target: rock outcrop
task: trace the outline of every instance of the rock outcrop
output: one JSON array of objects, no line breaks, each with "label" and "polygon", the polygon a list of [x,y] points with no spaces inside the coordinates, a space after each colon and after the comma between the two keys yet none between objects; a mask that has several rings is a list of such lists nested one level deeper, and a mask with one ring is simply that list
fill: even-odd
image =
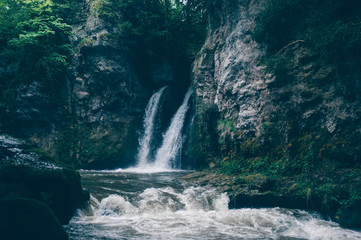
[{"label": "rock outcrop", "polygon": [[[199,56],[194,62],[193,75],[193,84],[196,94],[196,111],[195,126],[193,136],[195,142],[200,142],[202,146],[198,146],[208,159],[212,159],[210,152],[214,155],[218,155],[222,143],[229,139],[245,139],[256,136],[259,132],[263,111],[267,106],[266,102],[269,98],[270,90],[266,87],[273,79],[273,75],[265,73],[264,67],[260,65],[261,60],[265,53],[265,47],[253,40],[251,34],[256,25],[255,20],[259,7],[257,1],[241,1],[229,2],[213,1],[210,12],[208,36]],[[207,139],[207,135],[211,135],[218,140],[214,144],[211,139]],[[201,153],[198,158],[203,158]]]},{"label": "rock outcrop", "polygon": [[[359,191],[361,184],[358,174],[361,160],[361,125],[360,78],[359,57],[352,52],[360,52],[361,40],[352,34],[355,30],[351,20],[358,16],[352,9],[361,5],[351,7],[349,1],[334,2],[336,7],[327,7],[321,2],[308,2],[313,6],[312,11],[301,1],[274,2],[248,0],[246,1],[211,1],[209,16],[209,31],[205,44],[194,63],[193,74],[193,86],[195,90],[195,116],[193,130],[184,155],[202,167],[218,167],[219,171],[229,175],[242,177],[259,173],[278,178],[282,181],[294,181],[285,190],[275,191],[285,198],[292,197],[292,191],[298,192],[303,199],[312,195],[316,197],[318,202],[335,220],[349,227],[360,227],[359,223],[347,221],[347,214],[353,212],[355,217],[360,210],[358,206],[360,197]],[[266,31],[273,19],[275,28],[281,25],[279,34]],[[252,194],[246,193],[238,199],[265,199],[259,194],[252,198]],[[263,31],[263,39],[258,36],[261,26],[267,26]],[[248,204],[238,200],[238,206]],[[317,32],[324,35],[318,37]],[[320,25],[322,29],[314,27]]]},{"label": "rock outcrop", "polygon": [[112,36],[120,34],[116,24],[104,20],[100,18],[96,8],[96,1],[91,1],[83,6],[85,17],[73,26],[73,33],[71,40],[74,51],[72,64],[74,70],[69,74],[70,88],[69,96],[70,101],[69,105],[71,114],[73,118],[73,122],[65,126],[65,131],[59,130],[60,142],[65,147],[64,141],[67,141],[66,131],[72,131],[72,125],[76,124],[78,128],[78,134],[85,134],[73,143],[80,146],[70,149],[69,157],[83,167],[102,168],[109,168],[123,166],[131,161],[137,148],[137,130],[140,126],[147,98],[151,93],[150,89],[141,85],[130,57],[130,52],[124,43],[114,40]]},{"label": "rock outcrop", "polygon": [[[189,60],[182,55],[173,57],[157,56],[152,59],[143,59],[124,36],[126,31],[122,28],[123,17],[120,9],[114,7],[115,3],[102,3],[96,0],[86,1],[72,1],[72,9],[66,9],[74,15],[66,16],[65,21],[71,24],[72,32],[70,36],[71,54],[70,68],[59,81],[55,87],[47,88],[44,83],[34,79],[21,83],[16,89],[10,89],[14,95],[14,100],[6,106],[0,106],[1,121],[0,126],[4,132],[30,141],[61,161],[75,168],[93,168],[108,169],[122,167],[133,164],[136,156],[139,132],[142,128],[142,119],[147,102],[154,91],[165,85],[170,85],[167,102],[164,106],[166,112],[163,117],[167,123],[178,107],[189,84]],[[7,66],[7,69],[1,68],[0,73],[11,79],[17,77],[17,66]],[[110,16],[104,16],[104,11],[109,11]],[[102,7],[110,7],[103,11]]]},{"label": "rock outcrop", "polygon": [[[327,193],[315,190],[310,188],[302,189],[297,186],[296,178],[277,178],[260,174],[261,173],[239,175],[235,174],[231,175],[222,174],[218,171],[208,169],[200,172],[191,173],[181,178],[180,181],[193,186],[210,186],[214,187],[221,192],[226,192],[230,198],[229,208],[262,208],[275,207],[299,209],[317,211],[323,215],[326,219],[330,218],[345,227],[354,228],[361,228],[360,219],[361,214],[360,207],[360,200],[357,200],[350,205],[352,206],[341,205],[333,199],[330,199],[331,195],[330,188]],[[340,181],[339,192],[346,192],[348,187],[351,186],[354,179],[337,179]],[[356,172],[360,174],[360,169]]]},{"label": "rock outcrop", "polygon": [[1,217],[0,221],[1,239],[8,239],[16,240],[27,239],[31,239],[46,240],[50,239],[57,240],[67,240],[68,238],[67,234],[58,219],[54,215],[53,213],[47,206],[40,202],[32,199],[18,198],[14,199],[5,199],[7,200],[0,199],[0,209]]},{"label": "rock outcrop", "polygon": [[[75,171],[57,166],[52,162],[48,161],[53,159],[48,156],[41,156],[42,152],[33,146],[31,148],[22,141],[18,139],[3,135],[0,135],[0,198],[5,199],[24,198],[37,200],[49,207],[62,224],[67,224],[77,208],[81,207],[85,202],[89,200],[89,193],[83,191],[80,180],[80,175]],[[39,151],[37,154],[35,151]]]},{"label": "rock outcrop", "polygon": [[[22,83],[14,91],[14,101],[5,109],[1,109],[2,117],[0,126],[4,132],[31,141],[61,161],[75,168],[114,168],[129,164],[135,156],[137,145],[137,130],[141,128],[142,115],[148,99],[153,91],[152,87],[142,85],[134,69],[134,65],[130,58],[131,54],[125,43],[117,40],[113,36],[121,34],[117,24],[100,18],[97,6],[98,1],[78,1],[74,6],[77,10],[71,10],[74,16],[67,16],[66,21],[71,23],[73,32],[70,36],[71,51],[71,68],[56,85],[49,88],[36,79]],[[16,67],[10,65],[4,74],[9,78],[15,78],[17,74]],[[119,15],[122,13],[113,13]]]},{"label": "rock outcrop", "polygon": [[[303,158],[306,146],[301,146],[308,136],[316,159],[331,158],[337,147],[339,160],[344,159],[355,164],[360,161],[360,150],[354,143],[360,140],[361,125],[360,120],[360,99],[358,94],[348,95],[355,90],[346,86],[353,83],[354,88],[360,88],[359,80],[360,76],[359,69],[354,69],[354,74],[345,74],[343,79],[340,70],[332,64],[324,64],[319,59],[323,57],[303,40],[292,41],[279,49],[277,56],[282,56],[283,62],[277,62],[273,70],[265,61],[269,55],[267,48],[267,37],[261,41],[254,41],[260,17],[265,8],[265,1],[249,1],[228,2],[214,1],[211,7],[210,28],[206,42],[194,64],[193,73],[193,84],[196,94],[196,116],[193,137],[195,143],[204,143],[199,149],[204,149],[204,157],[210,154],[225,156],[229,153],[249,157],[265,157],[274,153],[274,158]],[[210,134],[218,138],[218,149],[214,150],[213,146],[207,138]],[[326,9],[318,9],[320,16],[324,17]],[[215,116],[218,120],[208,121],[208,116]],[[291,32],[298,32],[294,28]],[[317,152],[313,147],[318,148]]]}]

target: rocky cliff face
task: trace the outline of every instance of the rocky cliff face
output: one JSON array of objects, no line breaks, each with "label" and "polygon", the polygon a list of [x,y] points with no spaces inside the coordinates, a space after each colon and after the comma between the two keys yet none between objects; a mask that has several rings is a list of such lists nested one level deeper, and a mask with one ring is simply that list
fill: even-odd
[{"label": "rocky cliff face", "polygon": [[[208,148],[214,155],[218,155],[225,140],[245,139],[256,136],[260,128],[262,111],[265,107],[265,101],[269,96],[270,92],[267,86],[274,76],[265,73],[264,68],[260,65],[262,57],[265,53],[265,48],[251,38],[251,34],[255,26],[255,18],[259,9],[257,1],[238,1],[237,4],[215,1],[211,7],[208,36],[199,56],[194,63],[193,74],[193,82],[196,94],[196,116],[194,134],[193,138],[200,138],[204,145],[200,148],[206,153]],[[217,144],[211,143],[211,139],[206,139],[209,134],[218,140]]]},{"label": "rocky cliff face", "polygon": [[[185,165],[205,165],[217,163],[221,159],[229,160],[236,159],[236,168],[243,164],[255,170],[260,168],[286,171],[286,169],[307,171],[315,163],[346,160],[351,165],[359,164],[361,151],[358,145],[361,139],[359,90],[361,71],[347,60],[342,66],[332,64],[329,56],[324,61],[313,45],[303,35],[320,30],[301,26],[295,17],[286,27],[286,36],[281,38],[276,48],[268,36],[256,41],[255,33],[261,24],[268,1],[209,1],[209,14],[208,37],[194,64],[192,77],[195,94],[195,119],[191,137],[185,152],[188,157]],[[184,65],[161,58],[151,64],[146,73],[139,74],[131,59],[132,54],[123,41],[114,40],[114,36],[121,35],[121,30],[117,24],[100,17],[97,11],[99,1],[79,1],[79,15],[72,20],[73,34],[71,38],[72,50],[72,70],[68,71],[57,89],[53,89],[51,94],[45,94],[37,81],[21,84],[17,90],[14,103],[6,110],[1,122],[3,129],[37,143],[44,149],[76,167],[118,167],[130,162],[135,155],[137,146],[137,130],[141,128],[144,109],[153,89],[166,84],[174,84],[170,97],[174,103],[164,118],[170,119],[181,99],[187,82],[184,71],[175,67]],[[359,38],[359,25],[351,22],[353,38]],[[9,66],[6,72],[2,67],[1,74],[16,75],[16,66]],[[327,12],[326,8],[313,10],[312,14],[327,20],[321,13]],[[309,15],[302,16],[306,23],[315,23]],[[296,10],[300,1],[289,0]],[[116,19],[122,19],[120,13],[114,12]],[[270,49],[274,52],[275,60],[270,58]],[[288,21],[281,14],[281,24]],[[349,36],[340,34],[341,40]],[[137,65],[142,62],[136,58]],[[273,68],[268,66],[274,61]]]},{"label": "rocky cliff face", "polygon": [[[72,64],[74,70],[68,75],[70,88],[68,94],[69,102],[68,117],[72,117],[58,132],[58,140],[55,144],[55,148],[61,157],[70,159],[71,163],[76,163],[80,166],[95,168],[107,168],[122,167],[132,164],[136,155],[138,144],[138,136],[142,129],[142,123],[144,111],[152,92],[162,86],[169,85],[166,91],[162,114],[162,118],[168,122],[181,103],[189,78],[185,78],[183,72],[189,72],[166,59],[156,60],[140,59],[122,36],[122,28],[118,26],[123,20],[120,12],[112,12],[113,18],[102,17],[98,8],[99,1],[86,1],[83,7],[83,18],[73,25],[73,35],[71,40],[74,51]],[[161,130],[169,126],[160,126]],[[181,67],[185,64],[177,62]],[[76,135],[77,139],[71,139]]]},{"label": "rocky cliff face", "polygon": [[[73,27],[72,45],[74,50],[73,61],[74,70],[70,75],[71,92],[69,93],[71,112],[74,118],[71,124],[65,127],[65,132],[59,133],[64,135],[60,141],[67,141],[67,131],[72,131],[75,123],[79,136],[78,143],[74,142],[77,152],[71,152],[70,155],[76,162],[93,167],[113,167],[129,161],[135,154],[137,143],[137,130],[141,125],[141,121],[147,98],[151,92],[140,84],[129,57],[131,53],[124,43],[115,41],[112,36],[119,33],[119,29],[113,24],[105,21],[99,17],[96,8],[96,1],[91,1],[84,6],[85,18]],[[60,151],[65,150],[60,147]]]},{"label": "rocky cliff face", "polygon": [[[4,132],[29,140],[56,157],[61,161],[78,168],[111,168],[122,167],[132,164],[136,155],[139,133],[142,128],[142,120],[145,108],[152,93],[160,87],[166,85],[170,85],[166,91],[162,115],[165,124],[161,124],[160,129],[164,130],[172,116],[180,105],[189,83],[189,61],[185,56],[165,57],[160,53],[152,59],[142,59],[143,53],[130,47],[132,43],[124,36],[126,31],[122,28],[124,21],[120,8],[114,7],[115,3],[92,0],[85,0],[72,3],[76,9],[68,10],[75,16],[66,16],[66,21],[72,25],[72,32],[70,36],[71,52],[71,67],[59,81],[55,87],[47,88],[37,78],[23,83],[16,89],[10,89],[15,93],[14,101],[4,110],[0,105],[0,114],[4,114],[0,126]],[[0,69],[0,76],[5,75],[9,78],[14,78],[18,75],[17,66],[8,66]],[[143,45],[144,53],[148,48]]]},{"label": "rocky cliff face", "polygon": [[[193,75],[193,83],[196,94],[196,115],[192,141],[198,144],[199,152],[195,147],[193,152],[200,160],[229,157],[249,159],[240,161],[240,164],[249,161],[246,167],[257,168],[258,164],[265,168],[272,167],[276,163],[281,164],[302,161],[311,161],[309,165],[330,160],[341,161],[348,161],[352,164],[358,164],[360,160],[360,150],[356,143],[360,141],[361,126],[360,121],[360,101],[359,94],[349,95],[346,85],[352,83],[354,88],[360,89],[360,70],[352,68],[353,73],[341,76],[342,72],[332,64],[320,64],[321,57],[309,43],[297,35],[295,40],[288,42],[277,50],[277,56],[281,56],[284,61],[278,60],[274,69],[266,67],[269,54],[267,38],[256,42],[254,34],[266,6],[265,1],[255,1],[249,0],[228,2],[214,1],[210,13],[209,33],[206,42],[194,64]],[[289,31],[296,32],[299,25],[294,24]],[[327,9],[314,10],[321,16]],[[214,136],[219,140],[217,144],[210,141]],[[317,31],[311,27],[306,27],[307,31]],[[308,15],[304,22],[312,21]],[[303,163],[297,163],[295,167],[302,167]]]},{"label": "rocky cliff face", "polygon": [[267,85],[272,79],[272,75],[266,75],[260,65],[260,61],[265,52],[264,47],[254,41],[250,35],[255,26],[255,19],[257,12],[257,4],[249,1],[244,1],[235,5],[226,3],[216,3],[214,8],[220,7],[222,11],[216,11],[212,17],[210,24],[210,32],[200,56],[196,61],[194,67],[194,85],[198,96],[203,102],[207,102],[216,105],[219,112],[226,118],[235,123],[234,127],[247,134],[255,134],[259,128],[259,117],[263,104],[258,100],[267,98],[268,93]]},{"label": "rocky cliff face", "polygon": [[312,199],[320,207],[311,206],[311,208],[320,210],[344,225],[350,227],[360,227],[359,223],[354,220],[360,211],[359,204],[361,184],[358,174],[361,161],[361,139],[360,64],[361,42],[359,31],[359,14],[353,9],[361,9],[360,5],[346,0],[329,2],[319,1],[260,1],[249,0],[245,1],[212,1],[210,8],[208,37],[198,57],[194,63],[193,74],[193,86],[195,90],[195,120],[186,153],[199,166],[215,168],[217,172],[237,177],[234,183],[224,186],[239,190],[236,184],[243,183],[245,176],[253,179],[254,174],[261,174],[281,181],[276,190],[251,190],[239,199],[255,199],[260,196],[262,206],[267,206],[264,194],[275,196],[296,196],[302,199]]},{"label": "rocky cliff face", "polygon": [[[124,43],[114,40],[113,36],[120,31],[116,24],[105,21],[98,16],[97,9],[97,1],[80,1],[77,6],[78,10],[76,16],[68,16],[72,23],[73,33],[71,37],[72,52],[71,69],[66,73],[56,89],[48,89],[44,92],[44,88],[35,78],[33,82],[21,84],[17,90],[15,101],[8,109],[2,122],[4,131],[36,143],[42,148],[56,156],[62,161],[76,167],[109,168],[122,166],[129,163],[135,155],[137,146],[137,131],[141,126],[142,117],[147,100],[151,94],[152,88],[141,84],[130,59],[130,52]],[[12,74],[16,76],[16,71]]]}]

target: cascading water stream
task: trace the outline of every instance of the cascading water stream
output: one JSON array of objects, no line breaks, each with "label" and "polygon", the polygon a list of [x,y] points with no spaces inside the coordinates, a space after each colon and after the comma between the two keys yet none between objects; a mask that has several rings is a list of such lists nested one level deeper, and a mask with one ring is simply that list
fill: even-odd
[{"label": "cascading water stream", "polygon": [[143,122],[144,132],[142,136],[139,140],[139,145],[137,159],[137,167],[139,168],[143,167],[147,164],[150,157],[151,141],[152,143],[153,134],[155,126],[155,123],[156,115],[158,111],[160,100],[163,93],[166,88],[166,86],[160,89],[155,93],[153,94],[148,103],[146,109]]},{"label": "cascading water stream", "polygon": [[156,159],[154,163],[154,167],[161,169],[170,169],[179,168],[180,165],[179,160],[177,163],[177,157],[181,149],[183,142],[182,130],[185,122],[186,114],[189,108],[189,104],[188,103],[193,91],[189,88],[184,98],[183,102],[172,119],[169,128],[163,136],[163,141],[162,145],[158,150],[156,155]]},{"label": "cascading water stream", "polygon": [[179,154],[183,143],[183,137],[182,132],[189,106],[189,100],[192,94],[191,87],[187,92],[184,97],[182,104],[172,118],[169,126],[167,130],[163,135],[162,143],[156,152],[155,160],[151,159],[151,146],[155,127],[155,121],[158,110],[159,112],[160,99],[166,87],[163,87],[154,94],[150,99],[146,108],[143,125],[144,127],[144,133],[139,140],[139,145],[137,157],[137,166],[127,169],[128,171],[145,172],[154,172],[171,171],[180,168]]}]

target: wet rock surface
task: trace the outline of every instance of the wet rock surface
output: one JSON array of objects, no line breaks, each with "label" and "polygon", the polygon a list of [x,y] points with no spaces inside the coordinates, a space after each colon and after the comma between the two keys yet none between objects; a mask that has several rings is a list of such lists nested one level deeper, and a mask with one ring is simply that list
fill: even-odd
[{"label": "wet rock surface", "polygon": [[45,161],[46,160],[50,160],[50,157],[46,155],[40,156],[34,152],[29,151],[29,147],[30,148],[35,146],[30,145],[26,145],[23,140],[6,135],[0,135],[0,156],[1,160],[0,164],[0,168],[6,166],[27,166],[36,169],[62,169],[53,163]]},{"label": "wet rock surface", "polygon": [[[216,3],[219,10],[214,13],[210,22],[211,27],[209,35],[198,59],[196,59],[193,72],[195,89],[200,102],[215,104],[224,117],[235,121],[235,127],[245,135],[249,134],[253,135],[258,131],[260,114],[265,103],[261,101],[269,96],[269,89],[267,89],[268,82],[272,81],[272,75],[265,74],[264,69],[260,64],[261,59],[265,53],[265,48],[261,45],[252,39],[251,34],[255,26],[255,19],[258,8],[256,1],[237,1],[236,4],[226,3]],[[224,24],[219,25],[220,21]]]},{"label": "wet rock surface", "polygon": [[0,199],[0,212],[1,216],[0,223],[0,235],[2,239],[17,240],[26,239],[49,240],[49,239],[56,240],[67,240],[68,238],[67,234],[59,221],[48,207],[42,203],[33,199],[19,198],[15,198],[11,199]]},{"label": "wet rock surface", "polygon": [[[4,135],[0,135],[0,140],[0,199],[27,198],[38,200],[49,207],[62,224],[67,224],[77,208],[79,207],[89,199],[89,193],[84,191],[81,185],[79,173],[69,169],[56,166],[54,163],[44,162],[44,157],[40,156],[36,153],[23,149],[24,141]],[[51,159],[49,156],[47,160]]]},{"label": "wet rock surface", "polygon": [[[137,143],[137,129],[140,128],[145,106],[153,91],[152,87],[142,85],[135,71],[131,59],[131,53],[124,43],[114,40],[114,35],[120,34],[116,23],[105,21],[99,17],[96,6],[96,1],[79,1],[76,5],[76,13],[68,18],[72,25],[73,33],[69,36],[72,50],[70,58],[72,67],[59,78],[54,86],[48,87],[37,79],[32,79],[19,85],[14,91],[14,101],[5,109],[1,109],[2,118],[0,124],[1,130],[9,134],[28,140],[59,160],[77,168],[114,168],[126,165],[133,160],[136,153]],[[17,77],[15,71],[11,76]]]},{"label": "wet rock surface", "polygon": [[[360,184],[359,178],[361,153],[359,145],[361,141],[360,108],[359,87],[359,58],[351,54],[343,57],[342,51],[334,56],[321,53],[312,43],[309,39],[321,30],[308,23],[316,20],[331,28],[322,32],[329,37],[329,46],[340,40],[332,34],[334,16],[345,22],[339,26],[341,30],[352,24],[344,20],[344,12],[336,16],[328,9],[317,6],[311,14],[306,7],[302,19],[290,14],[286,6],[282,16],[274,15],[275,23],[284,16],[288,17],[278,36],[276,32],[273,41],[286,38],[283,33],[291,35],[280,48],[270,50],[271,41],[268,34],[257,40],[256,35],[259,28],[277,6],[272,3],[267,12],[265,8],[268,1],[214,1],[210,4],[209,29],[206,41],[200,53],[195,60],[192,77],[195,94],[195,117],[191,136],[183,155],[196,162],[203,168],[215,168],[220,173],[227,173],[230,177],[219,174],[201,177],[201,184],[220,185],[221,189],[234,196],[234,206],[241,207],[245,206],[262,207],[278,206],[317,209],[348,227],[360,227],[359,223],[345,220],[353,218],[342,217],[352,212],[357,214]],[[355,45],[352,49],[359,51],[359,40],[351,38]],[[349,66],[347,71],[342,71],[346,58]],[[349,8],[349,3],[343,0],[342,4]],[[260,173],[268,180],[256,175]],[[269,35],[275,29],[269,29]],[[295,12],[301,11],[297,6]],[[288,2],[293,6],[294,2]]]},{"label": "wet rock surface", "polygon": [[[267,37],[261,42],[254,40],[254,34],[259,24],[259,14],[265,9],[261,1],[235,1],[231,3],[215,1],[211,7],[215,9],[210,15],[210,31],[202,50],[194,63],[193,74],[193,83],[196,95],[195,138],[194,143],[203,142],[207,150],[200,150],[206,152],[213,152],[213,157],[221,152],[225,155],[231,152],[238,154],[249,151],[253,157],[267,152],[268,155],[275,154],[283,155],[277,157],[289,158],[288,153],[294,157],[305,149],[296,142],[308,134],[320,137],[319,143],[332,145],[330,139],[343,139],[350,148],[346,150],[343,158],[353,158],[360,159],[360,153],[353,143],[360,140],[360,98],[355,95],[351,97],[346,94],[348,82],[355,83],[355,88],[359,88],[359,84],[353,80],[360,77],[359,69],[353,69],[354,76],[345,75],[346,80],[341,77],[338,69],[330,63],[321,61],[317,52],[302,39],[292,41],[280,49],[276,56],[284,60],[276,63],[275,69],[267,67]],[[213,134],[219,142],[218,151],[214,151],[206,136]],[[213,111],[213,116],[217,118],[213,124],[205,116],[209,111]],[[286,155],[279,154],[277,148],[284,148]],[[352,152],[353,156],[347,156],[347,152]],[[294,148],[299,152],[293,154]]]}]

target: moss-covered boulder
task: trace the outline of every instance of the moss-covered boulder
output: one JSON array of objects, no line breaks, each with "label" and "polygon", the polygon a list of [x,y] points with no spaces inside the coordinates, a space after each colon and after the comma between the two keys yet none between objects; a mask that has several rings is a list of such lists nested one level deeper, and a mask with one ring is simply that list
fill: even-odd
[{"label": "moss-covered boulder", "polygon": [[50,207],[54,213],[59,219],[62,224],[67,224],[72,216],[74,215],[76,208],[81,206],[81,204],[89,199],[89,193],[83,191],[81,184],[79,173],[69,169],[64,169],[58,168],[38,169],[27,166],[10,166],[5,166],[0,169],[0,197],[7,197],[12,196],[29,198],[38,200]]},{"label": "moss-covered boulder", "polygon": [[338,222],[343,226],[351,228],[361,228],[361,201],[359,200],[353,205],[349,207],[341,209],[336,213],[335,217]]},{"label": "moss-covered boulder", "polygon": [[37,200],[22,198],[17,198],[13,199],[4,199],[0,200],[0,238],[8,240],[21,240],[25,239],[48,240],[67,240],[68,237],[60,222],[49,207]]}]

